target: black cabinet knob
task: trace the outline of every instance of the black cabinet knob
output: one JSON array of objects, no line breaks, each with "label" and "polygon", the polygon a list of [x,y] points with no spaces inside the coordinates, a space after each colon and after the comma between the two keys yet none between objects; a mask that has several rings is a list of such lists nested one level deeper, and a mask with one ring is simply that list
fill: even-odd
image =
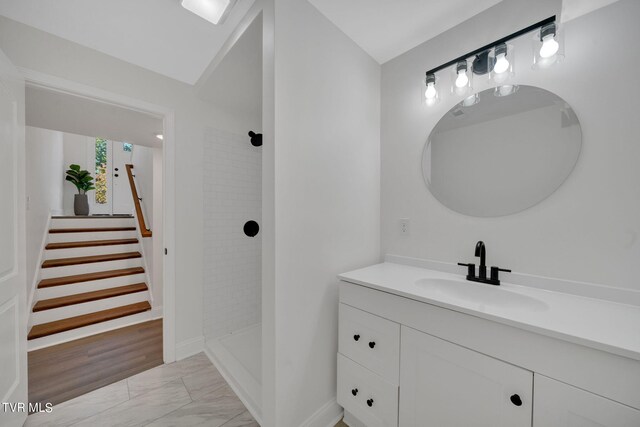
[{"label": "black cabinet knob", "polygon": [[359,334],[355,334],[353,337],[354,340],[357,341],[360,339],[360,335]]},{"label": "black cabinet knob", "polygon": [[372,407],[374,402],[373,399],[368,399],[367,401],[367,405],[370,407]]},{"label": "black cabinet knob", "polygon": [[114,174],[115,178],[116,177],[120,176],[118,174]]},{"label": "black cabinet knob", "polygon": [[521,406],[523,402],[518,394],[515,394],[510,397],[511,402],[516,406]]},{"label": "black cabinet knob", "polygon": [[372,342],[369,342],[369,346],[372,350],[375,346],[377,344],[373,341],[370,341]]},{"label": "black cabinet knob", "polygon": [[118,168],[114,168],[115,171],[119,171],[119,169]]},{"label": "black cabinet knob", "polygon": [[358,390],[359,389],[355,388],[353,390],[352,388],[352,392],[351,390],[353,396],[356,396],[358,394]]}]

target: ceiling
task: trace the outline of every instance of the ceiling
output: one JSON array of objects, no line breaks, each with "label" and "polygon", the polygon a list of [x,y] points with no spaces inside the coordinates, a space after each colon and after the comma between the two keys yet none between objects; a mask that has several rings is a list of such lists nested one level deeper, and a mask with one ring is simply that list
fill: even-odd
[{"label": "ceiling", "polygon": [[189,84],[194,84],[221,48],[229,36],[253,4],[254,0],[238,0],[223,24],[216,26],[182,8],[179,0],[1,0],[0,5],[0,14],[17,21],[131,63]]},{"label": "ceiling", "polygon": [[259,121],[262,107],[262,18],[257,16],[242,34],[212,73],[198,88],[198,96],[217,105],[221,106],[230,112],[254,118],[254,121]]},{"label": "ceiling", "polygon": [[162,147],[161,141],[156,138],[155,134],[163,132],[163,121],[159,118],[153,117],[147,114],[81,97],[37,87],[26,86],[26,125],[35,127],[82,135],[98,137],[153,147]]},{"label": "ceiling", "polygon": [[381,64],[397,56],[455,26],[490,7],[500,2],[500,0],[350,0],[307,0],[312,4],[364,50]]}]

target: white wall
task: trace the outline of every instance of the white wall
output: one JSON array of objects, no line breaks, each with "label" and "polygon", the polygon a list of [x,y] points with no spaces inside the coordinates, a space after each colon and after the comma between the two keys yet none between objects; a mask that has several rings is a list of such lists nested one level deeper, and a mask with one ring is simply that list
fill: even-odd
[{"label": "white wall", "polygon": [[244,223],[252,219],[262,226],[261,215],[261,169],[262,148],[252,146],[246,133],[237,134],[209,128],[206,137],[204,155],[204,270],[203,298],[204,310],[204,335],[208,338],[216,338],[261,322],[261,255],[262,233],[254,237],[247,237],[243,231]]},{"label": "white wall", "polygon": [[[327,409],[314,421],[327,426],[340,409],[335,405],[338,302],[338,273],[379,262],[379,190],[380,66],[306,1],[295,0],[275,0],[275,141],[265,148],[263,155],[275,164],[266,168],[265,195],[273,189],[275,196],[274,210],[263,215],[264,228],[272,228],[274,235],[263,234],[275,248],[275,270],[273,284],[269,276],[263,283],[263,295],[274,299],[275,313],[266,312],[262,319],[274,325],[265,325],[263,332],[273,330],[276,336],[263,335],[263,342],[274,340],[266,350],[275,360],[274,384],[267,383],[270,377],[263,377],[265,402],[275,401],[275,413],[267,413],[273,408],[265,407],[264,419],[267,426],[299,426],[322,408]],[[265,28],[270,28],[270,11],[266,11]],[[267,103],[271,99],[267,88]],[[272,209],[266,203],[262,209]],[[267,265],[266,274],[272,273]]]},{"label": "white wall", "polygon": [[[430,107],[420,104],[421,80],[428,69],[509,33],[504,24],[524,26],[550,15],[540,3],[510,0],[499,4],[490,10],[383,65],[382,72],[382,253],[453,262],[473,260],[473,248],[476,240],[484,240],[488,248],[487,263],[513,269],[518,272],[597,283],[638,290],[640,286],[636,272],[640,255],[640,169],[637,164],[640,154],[637,136],[640,132],[638,86],[621,78],[624,70],[637,70],[640,64],[636,43],[640,38],[640,29],[636,21],[640,13],[640,3],[631,0],[621,1],[566,23],[564,27],[566,59],[555,68],[542,71],[530,70],[531,46],[529,37],[522,38],[516,47],[517,82],[541,87],[557,94],[569,103],[575,111],[582,126],[583,138],[582,152],[575,169],[560,189],[541,203],[521,213],[499,218],[475,218],[458,214],[441,205],[428,191],[422,179],[421,157],[424,144],[433,127],[444,113],[458,101],[444,91],[440,104]],[[410,237],[400,236],[398,222],[399,218],[411,218]],[[489,86],[478,85],[478,91]],[[547,9],[556,7],[550,2]]]},{"label": "white wall", "polygon": [[[82,170],[88,170],[95,179],[95,165],[90,164],[91,153],[91,149],[95,150],[95,138],[79,135],[67,133],[63,133],[63,144],[64,148],[63,165],[64,171],[68,170],[71,164],[76,164],[80,166]],[[74,196],[78,193],[77,188],[71,183],[65,180],[63,186],[64,191],[63,202],[64,215],[74,215]],[[88,198],[95,197],[95,193],[92,191],[88,193]],[[92,155],[95,159],[95,154]],[[91,199],[89,201],[91,206]]]},{"label": "white wall", "polygon": [[0,16],[0,47],[17,66],[35,70],[71,81],[173,109],[175,113],[176,151],[175,159],[176,177],[175,207],[176,211],[176,238],[175,247],[169,247],[168,251],[174,251],[176,259],[176,343],[184,343],[202,336],[202,254],[203,250],[202,229],[202,161],[204,130],[207,126],[244,133],[245,125],[243,120],[198,99],[191,86],[163,76]]},{"label": "white wall", "polygon": [[38,264],[44,235],[48,232],[46,226],[51,213],[62,214],[64,172],[63,165],[63,134],[59,132],[27,126],[25,142],[26,168],[26,195],[28,202],[26,213],[27,259],[27,295],[31,290],[34,277],[39,268]]}]

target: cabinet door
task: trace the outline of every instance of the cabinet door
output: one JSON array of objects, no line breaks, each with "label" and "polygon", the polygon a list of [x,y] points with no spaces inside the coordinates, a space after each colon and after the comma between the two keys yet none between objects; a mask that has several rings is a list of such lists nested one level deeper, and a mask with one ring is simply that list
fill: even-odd
[{"label": "cabinet door", "polygon": [[401,334],[401,349],[399,423],[400,427],[430,426],[447,427],[531,427],[533,374],[529,371],[406,327],[402,325]]},{"label": "cabinet door", "polygon": [[640,411],[602,397],[546,377],[536,374],[535,381],[534,396],[535,400],[533,421],[534,427],[636,427],[640,426]]}]

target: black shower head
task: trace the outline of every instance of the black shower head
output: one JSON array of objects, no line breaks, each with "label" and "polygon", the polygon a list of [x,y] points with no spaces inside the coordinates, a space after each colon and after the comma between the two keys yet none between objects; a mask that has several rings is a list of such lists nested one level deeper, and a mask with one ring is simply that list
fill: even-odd
[{"label": "black shower head", "polygon": [[262,134],[257,134],[253,131],[249,131],[248,134],[250,137],[250,141],[253,146],[258,147],[262,146]]}]

